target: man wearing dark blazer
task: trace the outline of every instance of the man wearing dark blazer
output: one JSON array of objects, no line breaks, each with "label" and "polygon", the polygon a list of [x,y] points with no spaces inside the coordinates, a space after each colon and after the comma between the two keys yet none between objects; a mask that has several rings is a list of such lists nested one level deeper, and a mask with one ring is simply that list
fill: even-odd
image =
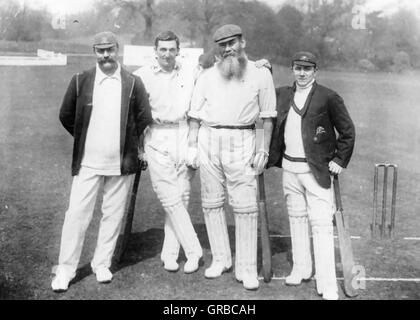
[{"label": "man wearing dark blazer", "polygon": [[318,84],[315,79],[318,68],[316,56],[309,52],[297,52],[292,59],[292,69],[295,79],[293,86],[277,88],[277,109],[278,115],[271,142],[268,167],[275,166],[283,168],[283,188],[288,210],[293,254],[293,270],[286,280],[287,285],[299,285],[302,281],[312,276],[312,261],[310,249],[309,224],[312,228],[317,290],[324,299],[333,300],[338,299],[338,292],[335,269],[333,229],[334,199],[331,184],[331,175],[340,174],[347,167],[353,151],[355,139],[355,127],[341,97],[334,91]]},{"label": "man wearing dark blazer", "polygon": [[86,230],[91,220],[100,186],[103,184],[102,218],[100,224],[96,249],[91,264],[94,273],[98,282],[105,283],[112,281],[112,274],[109,269],[122,221],[127,198],[134,174],[138,168],[138,148],[139,138],[146,126],[152,122],[150,107],[147,93],[141,80],[121,67],[118,61],[118,44],[116,36],[110,32],[101,32],[95,36],[93,48],[97,59],[96,67],[73,76],[62,102],[59,118],[63,126],[74,138],[72,166],[73,181],[71,190],[69,206],[66,213],[62,231],[59,260],[51,286],[55,292],[66,291],[70,282],[75,276],[83,245]]}]

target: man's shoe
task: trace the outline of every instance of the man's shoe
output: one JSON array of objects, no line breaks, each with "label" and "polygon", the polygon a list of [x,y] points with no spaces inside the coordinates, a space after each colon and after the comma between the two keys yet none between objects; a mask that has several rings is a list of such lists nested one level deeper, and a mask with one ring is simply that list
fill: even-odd
[{"label": "man's shoe", "polygon": [[109,269],[104,267],[100,268],[95,271],[97,281],[100,283],[110,283],[112,280],[113,276]]},{"label": "man's shoe", "polygon": [[311,273],[313,272],[306,272],[306,274],[293,270],[292,271],[290,275],[286,277],[285,281],[286,285],[295,286],[301,285],[302,281],[306,281],[310,279],[311,277]]},{"label": "man's shoe", "polygon": [[165,270],[170,272],[174,272],[178,271],[179,267],[179,265],[176,261],[171,259],[166,259],[168,260],[163,261],[164,267]]},{"label": "man's shoe", "polygon": [[184,273],[188,273],[186,274],[192,273],[198,270],[199,269],[199,265],[200,257],[190,257],[184,265]]},{"label": "man's shoe", "polygon": [[231,269],[231,265],[230,267],[225,266],[224,264],[219,262],[220,263],[212,263],[212,265],[208,268],[205,271],[205,277],[209,279],[211,279],[219,277],[225,272],[227,272]]},{"label": "man's shoe", "polygon": [[336,290],[326,290],[324,289],[322,296],[324,300],[338,300],[339,298],[339,296]]},{"label": "man's shoe", "polygon": [[246,274],[245,274],[243,275],[242,276],[242,282],[245,289],[250,290],[257,290],[259,287],[259,282],[257,278],[257,277]]},{"label": "man's shoe", "polygon": [[53,291],[57,293],[64,292],[68,290],[68,288],[69,284],[72,279],[73,278],[68,277],[64,271],[57,270],[56,274],[52,281],[51,286]]}]

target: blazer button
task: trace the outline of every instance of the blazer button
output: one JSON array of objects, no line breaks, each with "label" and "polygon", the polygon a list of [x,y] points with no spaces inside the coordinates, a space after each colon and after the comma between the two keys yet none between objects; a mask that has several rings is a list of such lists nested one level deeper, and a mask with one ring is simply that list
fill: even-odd
[{"label": "blazer button", "polygon": [[318,140],[318,137],[314,137],[313,141],[314,139],[314,142],[318,142],[319,138]]}]

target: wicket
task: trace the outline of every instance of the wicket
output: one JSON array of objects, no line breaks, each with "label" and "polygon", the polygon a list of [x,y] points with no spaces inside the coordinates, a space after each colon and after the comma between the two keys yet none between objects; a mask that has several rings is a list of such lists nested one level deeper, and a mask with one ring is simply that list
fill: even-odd
[{"label": "wicket", "polygon": [[[393,237],[395,228],[395,209],[396,203],[397,181],[397,174],[398,170],[397,165],[393,164],[385,163],[375,164],[374,180],[374,188],[373,211],[372,222],[371,227],[371,231],[372,237],[375,237],[376,231],[377,226],[380,231],[380,236],[382,239],[385,235],[387,211],[387,205],[388,171],[389,168],[393,168],[392,196],[391,205],[391,212],[390,223],[388,226],[389,237]],[[378,184],[379,168],[383,168],[383,184],[382,207],[382,212],[381,221],[379,224],[377,220],[378,202]]]}]

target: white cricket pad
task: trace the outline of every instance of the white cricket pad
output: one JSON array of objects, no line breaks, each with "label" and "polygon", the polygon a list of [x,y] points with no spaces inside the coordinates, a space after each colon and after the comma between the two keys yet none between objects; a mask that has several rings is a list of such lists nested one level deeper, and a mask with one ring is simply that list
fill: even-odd
[{"label": "white cricket pad", "polygon": [[190,217],[183,204],[180,201],[179,203],[171,206],[164,206],[165,211],[167,213],[177,239],[180,243],[184,250],[185,254],[187,258],[194,257],[202,257],[202,249],[200,244],[196,233],[192,224]]},{"label": "white cricket pad", "polygon": [[236,261],[235,272],[236,278],[240,281],[245,281],[245,278],[257,279],[258,275],[257,272],[257,242],[258,216],[257,212],[247,214],[241,214],[235,213],[235,220],[236,228],[235,226],[236,240]]},{"label": "white cricket pad", "polygon": [[300,283],[303,279],[309,279],[312,274],[312,261],[310,245],[309,229],[308,216],[289,216],[290,229],[292,245],[293,267],[291,274],[287,277],[286,282],[288,284],[292,284],[296,285]]},{"label": "white cricket pad", "polygon": [[176,261],[179,255],[180,245],[180,244],[177,238],[174,230],[167,213],[165,213],[164,236],[164,240],[161,253],[161,259],[163,262],[168,261]]},{"label": "white cricket pad", "polygon": [[223,265],[227,268],[229,268],[232,266],[232,262],[228,230],[226,221],[225,214],[223,207],[211,209],[207,208],[203,208],[206,227],[212,253],[213,263],[219,263]]},{"label": "white cricket pad", "polygon": [[318,292],[326,296],[337,296],[338,289],[337,284],[335,265],[334,242],[332,221],[312,221],[313,238],[315,258],[316,274],[317,286]]}]

